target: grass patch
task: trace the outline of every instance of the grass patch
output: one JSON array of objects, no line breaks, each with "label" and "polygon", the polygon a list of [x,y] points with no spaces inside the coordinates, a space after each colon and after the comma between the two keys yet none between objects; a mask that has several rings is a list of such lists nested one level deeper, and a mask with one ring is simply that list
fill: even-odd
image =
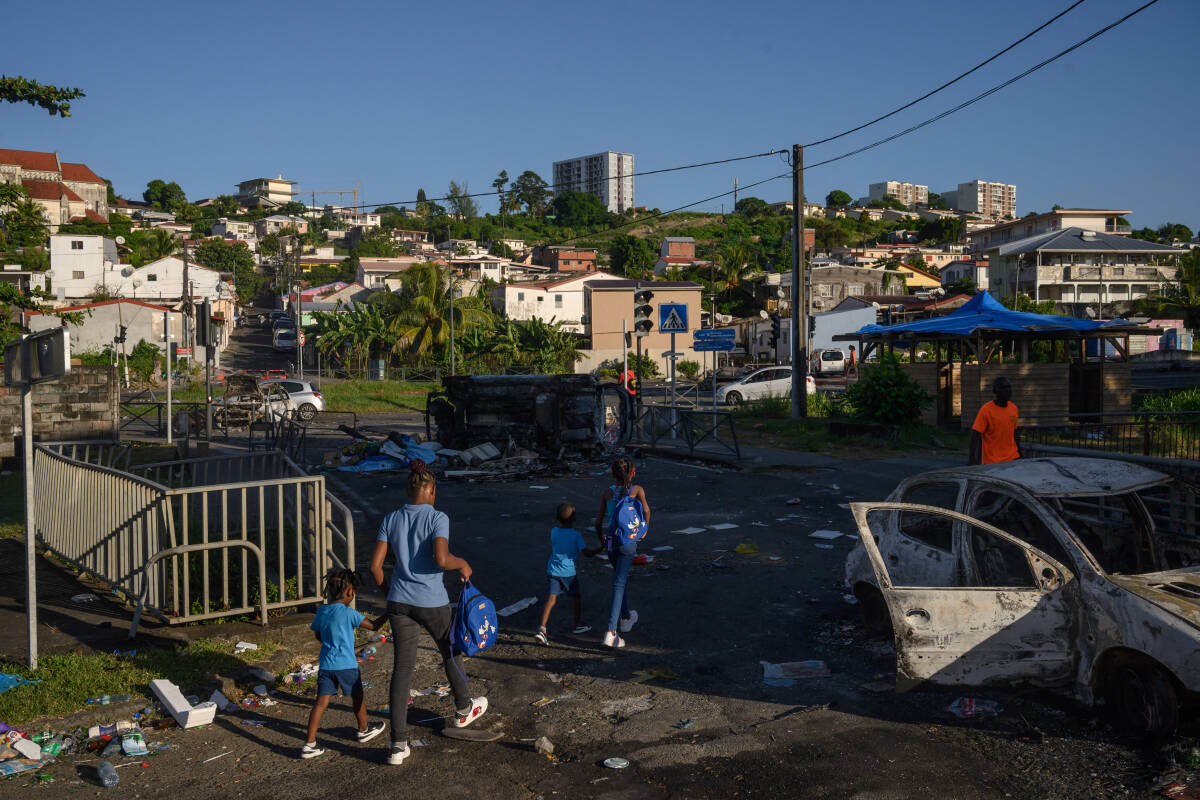
[{"label": "grass patch", "polygon": [[[323,384],[319,389],[326,403],[327,410],[333,412],[378,413],[405,410],[425,411],[426,396],[437,384],[422,382],[389,380],[385,381],[354,380]],[[173,400],[180,402],[204,402],[204,389],[202,384],[179,389],[173,392]],[[223,386],[214,386],[214,397],[222,397],[224,392]]]},{"label": "grass patch", "polygon": [[830,432],[828,419],[818,418],[794,421],[786,417],[755,417],[748,412],[735,417],[738,440],[743,445],[753,447],[768,447],[825,454],[845,460],[859,460],[890,457],[906,453],[936,451],[947,454],[962,453],[965,457],[969,436],[967,432],[941,430],[926,426],[901,427],[893,440],[871,436],[851,437],[833,436]]},{"label": "grass patch", "polygon": [[235,673],[254,661],[269,657],[279,646],[274,643],[260,643],[257,651],[234,656],[232,643],[209,639],[200,639],[180,648],[153,648],[138,651],[137,655],[126,657],[102,653],[51,655],[40,658],[37,673],[30,673],[24,664],[0,661],[0,670],[42,682],[22,685],[0,695],[0,718],[11,725],[19,726],[40,718],[68,714],[87,708],[87,698],[125,693],[151,698],[149,683],[152,679],[165,678],[177,684],[186,694],[204,687],[214,673],[228,675]]},{"label": "grass patch", "polygon": [[0,538],[24,538],[24,484],[23,477],[14,473],[0,481]]}]

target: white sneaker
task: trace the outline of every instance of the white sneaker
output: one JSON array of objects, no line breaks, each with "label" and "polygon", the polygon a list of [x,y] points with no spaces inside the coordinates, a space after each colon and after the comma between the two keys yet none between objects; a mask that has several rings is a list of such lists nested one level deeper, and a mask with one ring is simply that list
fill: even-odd
[{"label": "white sneaker", "polygon": [[357,739],[359,743],[364,743],[371,740],[383,732],[386,727],[384,723],[378,723],[370,726],[365,730],[357,732]]},{"label": "white sneaker", "polygon": [[311,759],[323,754],[325,750],[315,743],[307,743],[301,748],[300,755],[302,759]]},{"label": "white sneaker", "polygon": [[608,631],[603,638],[602,643],[605,647],[620,648],[625,646],[625,641],[613,632]]},{"label": "white sneaker", "polygon": [[400,765],[410,755],[411,750],[406,742],[402,747],[393,743],[387,759],[388,765]]},{"label": "white sneaker", "polygon": [[574,627],[573,633],[577,635],[587,633],[592,629],[590,625],[585,624],[581,624]]},{"label": "white sneaker", "polygon": [[540,644],[545,645],[549,644],[547,635],[546,631],[540,630],[535,634],[535,640]]},{"label": "white sneaker", "polygon": [[476,719],[484,714],[488,707],[488,701],[487,697],[479,697],[473,698],[471,708],[465,713],[456,713],[453,722],[453,726],[457,728],[462,728],[468,726]]},{"label": "white sneaker", "polygon": [[629,632],[638,621],[638,615],[637,611],[631,609],[629,618],[619,620],[619,630],[622,632]]}]

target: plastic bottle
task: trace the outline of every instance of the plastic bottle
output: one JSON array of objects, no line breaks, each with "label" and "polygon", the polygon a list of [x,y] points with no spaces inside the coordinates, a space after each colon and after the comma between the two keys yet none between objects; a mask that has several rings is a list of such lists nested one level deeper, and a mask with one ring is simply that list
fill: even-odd
[{"label": "plastic bottle", "polygon": [[377,648],[374,645],[366,647],[362,650],[362,657],[366,658],[367,657],[377,652]]},{"label": "plastic bottle", "polygon": [[97,770],[100,781],[105,788],[112,788],[117,786],[119,782],[119,777],[112,763],[108,761],[103,761],[98,766]]}]

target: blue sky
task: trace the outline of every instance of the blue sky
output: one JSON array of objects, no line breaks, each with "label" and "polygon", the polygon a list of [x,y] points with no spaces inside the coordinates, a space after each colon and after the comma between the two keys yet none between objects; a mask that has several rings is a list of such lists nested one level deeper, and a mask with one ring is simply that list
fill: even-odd
[{"label": "blue sky", "polygon": [[[89,3],[9,3],[5,17],[20,34],[6,38],[0,72],[86,90],[65,121],[26,105],[0,105],[0,147],[57,151],[113,180],[119,194],[137,198],[150,179],[176,180],[192,199],[232,192],[240,179],[283,174],[304,191],[362,186],[360,203],[411,202],[419,186],[439,196],[452,178],[483,192],[501,168],[512,176],[531,168],[549,181],[552,161],[609,149],[634,153],[639,171],[788,147],[846,129],[908,101],[1008,44],[1068,5],[1070,0],[1011,0],[1001,4],[944,0],[726,3],[698,2],[515,3],[221,2],[110,7]],[[1200,229],[1200,160],[1197,156],[1200,2],[1162,0],[1155,6],[1044,70],[917,134],[806,174],[806,195],[815,200],[838,187],[859,198],[875,180],[911,180],[941,191],[974,177],[1017,184],[1019,214],[1060,205],[1132,209],[1135,226],[1174,221]],[[1073,43],[1140,5],[1143,0],[1087,0],[1060,21],[983,70],[909,111],[844,139],[805,151],[809,163],[861,146],[953,106]],[[692,202],[787,170],[776,157],[637,179],[636,203],[666,209]],[[769,202],[791,197],[786,179],[752,190]],[[34,32],[54,30],[54,46]]]}]

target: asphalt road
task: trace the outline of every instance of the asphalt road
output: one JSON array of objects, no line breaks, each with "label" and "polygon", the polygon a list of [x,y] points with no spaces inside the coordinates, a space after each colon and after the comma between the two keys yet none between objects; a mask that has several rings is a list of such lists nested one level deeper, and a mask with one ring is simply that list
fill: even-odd
[{"label": "asphalt road", "polygon": [[[1162,745],[1128,740],[1093,713],[1047,693],[975,692],[1004,708],[996,719],[962,721],[946,711],[959,692],[889,693],[895,663],[890,643],[867,639],[843,593],[841,567],[853,540],[845,535],[823,550],[808,535],[817,528],[853,533],[846,501],[883,498],[903,476],[946,462],[930,458],[838,463],[815,469],[732,471],[651,458],[639,462],[638,475],[654,511],[649,536],[642,548],[657,561],[635,569],[630,597],[641,618],[622,651],[599,647],[611,573],[600,559],[583,559],[580,570],[588,635],[572,636],[569,611],[556,608],[548,647],[534,643],[537,607],[502,618],[500,644],[466,666],[474,692],[488,695],[491,709],[477,724],[504,735],[494,744],[442,739],[428,718],[451,713],[450,698],[420,697],[410,715],[409,740],[425,740],[400,768],[384,764],[387,735],[363,747],[353,742],[352,716],[341,699],[330,710],[320,737],[331,752],[308,762],[296,758],[311,697],[282,686],[274,708],[219,715],[217,724],[202,730],[166,732],[152,736],[178,748],[122,770],[120,790],[103,791],[91,783],[94,758],[45,787],[24,776],[0,783],[0,798],[83,794],[162,797],[385,798],[405,791],[446,798],[609,798],[852,797],[857,798],[1150,797],[1164,764]],[[593,464],[577,475],[539,475],[506,483],[441,483],[437,503],[451,518],[451,549],[471,562],[477,586],[501,607],[528,596],[543,597],[548,534],[556,504],[568,499],[579,507],[580,528],[593,516],[608,478],[604,464]],[[332,485],[357,510],[357,552],[363,564],[382,516],[402,502],[400,474],[340,475]],[[833,674],[787,686],[765,685],[760,663],[823,659]],[[371,717],[385,720],[390,651],[363,665]],[[431,648],[425,648],[414,687],[444,681]],[[533,752],[531,740],[544,734],[555,744],[553,759]],[[382,610],[382,595],[364,592],[359,607]],[[606,769],[601,761],[617,755],[632,762],[627,769]],[[732,552],[739,543],[758,547],[752,555]],[[705,528],[692,536],[673,532],[687,527]]]}]

